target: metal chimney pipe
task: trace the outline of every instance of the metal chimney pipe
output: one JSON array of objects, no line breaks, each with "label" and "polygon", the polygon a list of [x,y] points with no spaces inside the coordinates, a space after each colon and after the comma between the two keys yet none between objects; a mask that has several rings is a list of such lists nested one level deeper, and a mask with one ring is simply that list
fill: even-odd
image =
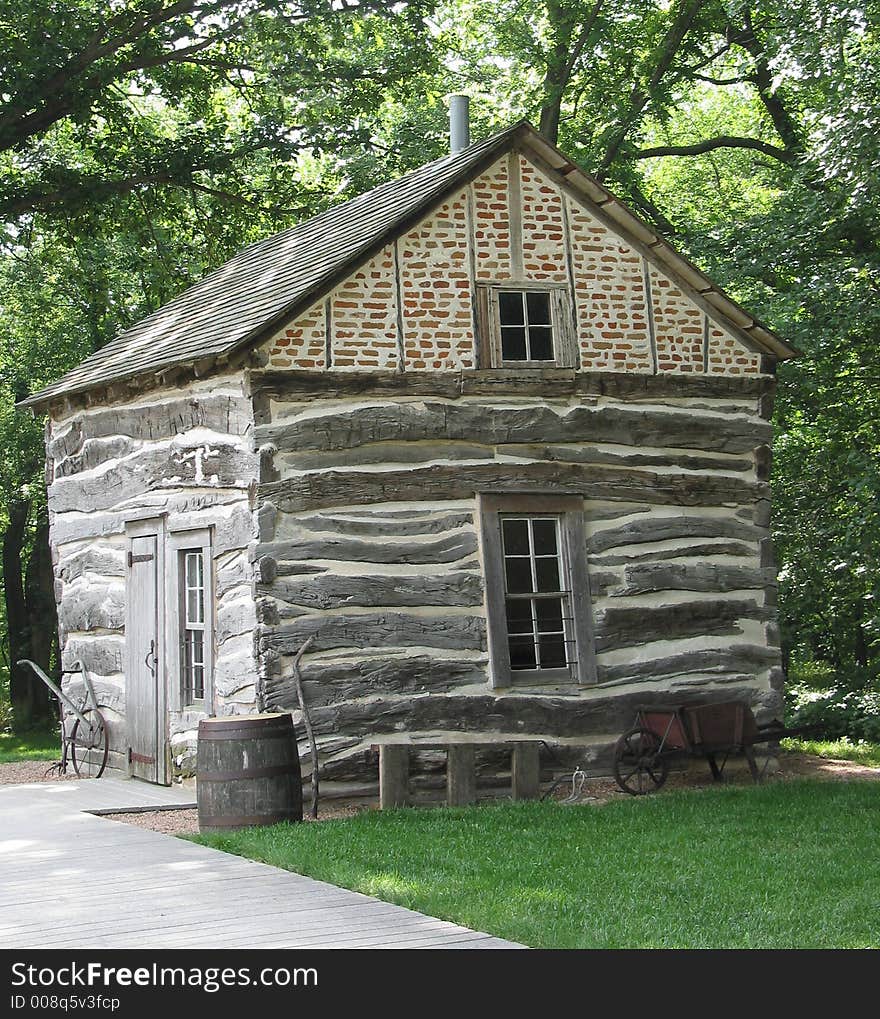
[{"label": "metal chimney pipe", "polygon": [[469,105],[470,101],[468,95],[457,94],[449,96],[450,142],[450,153],[456,153],[470,145]]}]

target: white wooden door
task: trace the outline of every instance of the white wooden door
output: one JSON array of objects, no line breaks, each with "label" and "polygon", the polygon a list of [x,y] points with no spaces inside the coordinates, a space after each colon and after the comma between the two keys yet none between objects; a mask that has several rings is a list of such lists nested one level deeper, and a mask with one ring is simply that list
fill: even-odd
[{"label": "white wooden door", "polygon": [[165,697],[159,625],[159,538],[156,533],[131,537],[128,557],[126,631],[126,713],[129,745],[130,771],[133,776],[157,783],[166,783],[165,746]]}]

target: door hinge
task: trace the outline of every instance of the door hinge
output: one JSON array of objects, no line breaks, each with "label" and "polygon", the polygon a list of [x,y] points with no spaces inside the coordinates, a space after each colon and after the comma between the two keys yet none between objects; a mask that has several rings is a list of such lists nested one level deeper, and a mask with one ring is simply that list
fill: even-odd
[{"label": "door hinge", "polygon": [[129,748],[129,763],[138,763],[151,765],[156,763],[155,757],[140,754],[133,751],[132,748]]},{"label": "door hinge", "polygon": [[153,561],[154,557],[152,554],[142,554],[136,555],[129,551],[128,556],[128,566],[131,567],[134,563],[143,562],[149,562]]}]

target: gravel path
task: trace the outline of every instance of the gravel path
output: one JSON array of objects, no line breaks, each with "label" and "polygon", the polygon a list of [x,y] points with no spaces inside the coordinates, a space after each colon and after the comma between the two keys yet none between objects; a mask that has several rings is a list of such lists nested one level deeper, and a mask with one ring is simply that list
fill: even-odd
[{"label": "gravel path", "polygon": [[[841,781],[854,779],[880,781],[880,768],[871,768],[853,762],[827,759],[799,753],[785,753],[780,758],[780,767],[773,779],[785,780],[807,777]],[[198,834],[198,817],[195,809],[169,809],[107,815],[108,819],[167,834],[177,835]],[[0,765],[0,785],[38,782],[75,780],[76,775],[60,776],[56,773],[46,774],[50,761],[25,761]],[[610,777],[587,780],[580,792],[577,802],[600,804],[615,799],[628,798]],[[321,805],[319,821],[350,817],[377,806],[374,802],[362,800],[328,800]],[[708,787],[713,784],[706,768],[698,762],[688,772],[670,774],[666,788]],[[571,782],[559,785],[554,798],[565,799],[571,792]],[[744,772],[734,777],[732,781],[750,783],[748,773]]]},{"label": "gravel path", "polygon": [[23,761],[0,764],[0,785],[53,781],[58,780],[62,781],[76,779],[76,775],[72,772],[66,776],[59,775],[57,771],[46,772],[52,767],[53,761]]}]

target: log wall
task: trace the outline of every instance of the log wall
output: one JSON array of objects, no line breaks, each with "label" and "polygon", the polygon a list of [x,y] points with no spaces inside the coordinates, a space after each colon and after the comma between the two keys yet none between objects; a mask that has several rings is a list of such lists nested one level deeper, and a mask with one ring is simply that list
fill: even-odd
[{"label": "log wall", "polygon": [[[536,737],[602,767],[614,738],[631,722],[637,702],[746,697],[761,715],[779,714],[781,676],[775,604],[775,572],[769,540],[768,411],[773,379],[707,380],[662,377],[602,381],[595,375],[560,372],[534,376],[527,387],[507,373],[443,375],[443,382],[379,373],[362,380],[294,374],[254,376],[256,441],[262,455],[256,559],[259,661],[268,707],[296,709],[291,660],[307,638],[314,638],[302,672],[327,775],[342,780],[375,772],[369,748],[375,737]],[[582,496],[598,677],[597,685],[491,689],[488,682],[486,611],[475,495],[506,492]]]},{"label": "log wall", "polygon": [[[48,426],[48,500],[63,669],[68,670],[80,658],[95,681],[96,692],[110,726],[111,766],[125,769],[128,742],[125,724],[125,627],[127,522],[164,514],[166,532],[196,528],[212,529],[213,577],[216,605],[214,689],[217,713],[251,711],[256,707],[252,546],[255,527],[250,499],[259,464],[254,450],[252,405],[241,373],[201,380],[184,389],[164,388],[134,397],[123,391],[98,405],[54,405]],[[174,770],[179,773],[191,771],[199,713],[191,711],[170,712],[169,733]],[[65,671],[65,686],[79,693],[81,680]],[[169,625],[168,640],[177,639]]]}]

